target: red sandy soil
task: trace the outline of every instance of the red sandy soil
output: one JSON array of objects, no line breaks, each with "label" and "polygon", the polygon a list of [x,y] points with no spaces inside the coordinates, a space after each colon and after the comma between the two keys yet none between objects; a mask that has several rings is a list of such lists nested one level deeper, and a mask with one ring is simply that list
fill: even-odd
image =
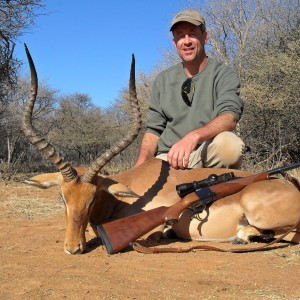
[{"label": "red sandy soil", "polygon": [[[87,253],[80,255],[68,255],[63,252],[64,228],[64,216],[57,189],[39,190],[17,183],[2,183],[0,185],[0,230],[1,239],[0,299],[162,299],[300,299],[300,245],[276,244],[277,248],[268,251],[238,254],[203,251],[184,253],[144,254],[133,251],[129,251],[109,256],[100,241],[94,239],[89,241]],[[172,241],[168,246],[186,247],[198,244],[194,242],[184,242]],[[228,249],[234,246],[226,243],[217,245]]]}]

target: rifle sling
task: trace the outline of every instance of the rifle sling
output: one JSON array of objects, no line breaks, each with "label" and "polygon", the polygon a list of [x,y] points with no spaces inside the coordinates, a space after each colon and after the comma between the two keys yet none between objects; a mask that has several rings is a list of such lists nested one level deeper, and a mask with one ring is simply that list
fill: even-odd
[{"label": "rifle sling", "polygon": [[283,246],[277,246],[269,247],[272,245],[279,242],[300,224],[300,218],[297,223],[287,231],[276,239],[272,241],[267,244],[261,246],[255,247],[236,248],[224,249],[217,247],[204,245],[200,245],[192,246],[188,248],[181,248],[171,247],[165,248],[151,247],[147,247],[143,246],[136,242],[130,243],[130,245],[135,251],[146,254],[170,253],[184,253],[189,252],[195,250],[212,251],[232,253],[241,253],[252,252],[275,249],[289,246],[291,244],[287,244]]}]

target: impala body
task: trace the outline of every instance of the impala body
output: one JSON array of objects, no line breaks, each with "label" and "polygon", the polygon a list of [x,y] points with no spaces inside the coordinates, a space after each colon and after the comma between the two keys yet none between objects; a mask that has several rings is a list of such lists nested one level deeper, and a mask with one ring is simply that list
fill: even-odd
[{"label": "impala body", "polygon": [[[130,78],[130,98],[133,111],[134,127],[127,137],[98,158],[89,168],[72,168],[46,140],[39,135],[32,125],[31,117],[37,92],[37,76],[31,57],[26,47],[31,72],[32,84],[30,96],[24,112],[22,125],[23,131],[32,144],[48,158],[57,168],[60,172],[36,175],[24,182],[28,184],[40,188],[48,188],[52,186],[60,186],[62,199],[65,205],[66,230],[64,246],[65,252],[69,254],[80,254],[86,249],[86,240],[85,233],[89,222],[97,235],[95,225],[161,206],[169,206],[180,200],[175,188],[176,185],[206,178],[213,173],[218,175],[230,171],[234,172],[236,176],[246,176],[252,173],[236,170],[208,169],[177,170],[172,168],[165,162],[154,158],[137,167],[117,175],[106,177],[100,175],[99,171],[116,155],[125,149],[137,135],[141,125],[141,120],[135,88],[134,63],[133,59]],[[279,179],[252,183],[240,192],[217,201],[191,221],[192,210],[187,210],[181,215],[178,223],[172,228],[178,236],[192,240],[249,242],[250,237],[263,234],[265,230],[272,230],[276,236],[294,225],[300,219],[300,192],[294,185]],[[285,239],[298,243],[300,239],[300,228],[296,228]],[[152,236],[160,237],[164,226],[156,229]]]}]

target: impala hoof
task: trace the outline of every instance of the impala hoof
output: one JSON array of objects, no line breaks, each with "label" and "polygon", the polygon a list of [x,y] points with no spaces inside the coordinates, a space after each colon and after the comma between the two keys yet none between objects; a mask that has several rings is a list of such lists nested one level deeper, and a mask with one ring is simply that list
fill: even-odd
[{"label": "impala hoof", "polygon": [[232,244],[247,244],[248,242],[237,237],[232,241]]},{"label": "impala hoof", "polygon": [[79,248],[75,250],[71,250],[65,249],[65,253],[67,254],[76,255],[81,254],[84,252]]},{"label": "impala hoof", "polygon": [[269,242],[274,238],[275,232],[272,230],[264,230],[260,236],[260,240],[261,239],[265,242]]}]

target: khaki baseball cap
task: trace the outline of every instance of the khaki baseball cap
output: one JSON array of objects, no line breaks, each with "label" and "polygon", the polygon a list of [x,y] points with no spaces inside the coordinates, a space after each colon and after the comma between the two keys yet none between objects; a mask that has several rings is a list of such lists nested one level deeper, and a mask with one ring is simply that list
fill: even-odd
[{"label": "khaki baseball cap", "polygon": [[176,14],[172,21],[172,22],[170,30],[171,32],[173,28],[175,24],[176,24],[183,21],[188,22],[197,26],[200,26],[201,24],[205,24],[205,21],[204,16],[197,11],[195,10],[185,10]]}]

